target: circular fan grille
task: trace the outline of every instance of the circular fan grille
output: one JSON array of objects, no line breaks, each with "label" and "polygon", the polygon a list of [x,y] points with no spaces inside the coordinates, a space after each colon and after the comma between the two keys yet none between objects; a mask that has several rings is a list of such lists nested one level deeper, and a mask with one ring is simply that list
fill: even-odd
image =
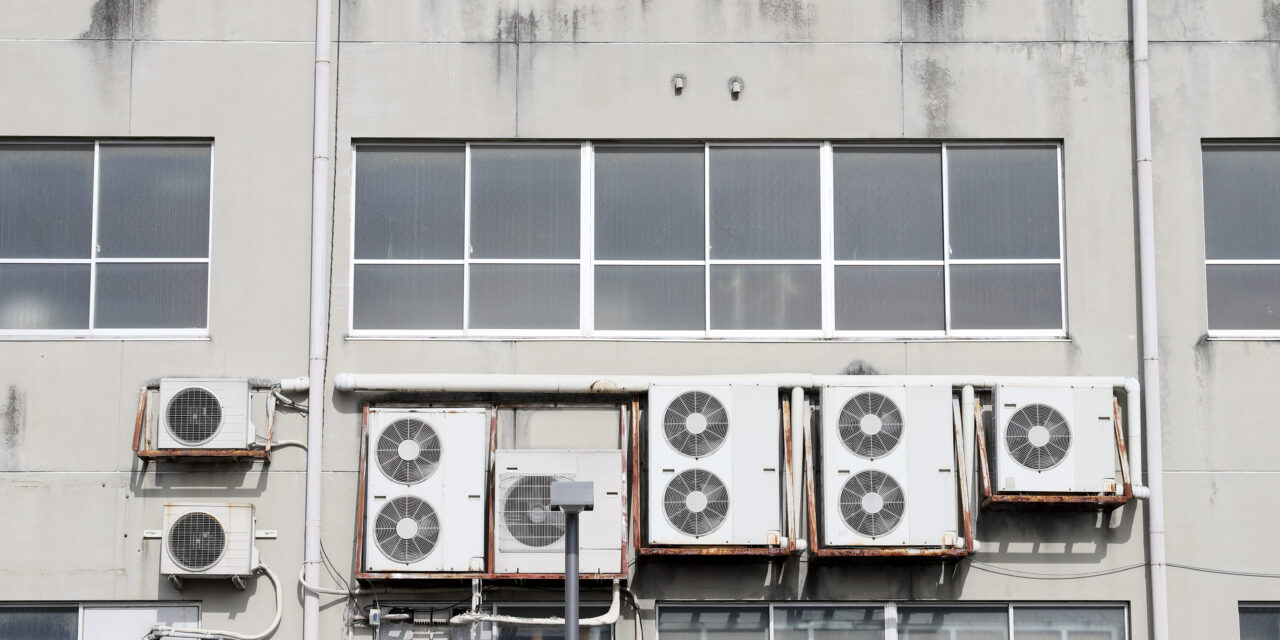
[{"label": "circular fan grille", "polygon": [[901,439],[903,431],[903,422],[901,413],[897,405],[889,398],[879,393],[867,392],[854,396],[844,406],[838,420],[839,435],[846,448],[856,455],[864,458],[873,459],[885,456],[895,448]]},{"label": "circular fan grille", "polygon": [[698,469],[690,469],[677,474],[667,485],[664,496],[664,509],[666,517],[672,526],[687,534],[695,536],[704,536],[714,531],[724,523],[729,506],[729,498],[727,488],[723,481],[711,472]]},{"label": "circular fan grille", "polygon": [[682,394],[670,402],[665,413],[663,423],[665,437],[672,447],[684,455],[695,457],[705,456],[715,451],[723,445],[729,426],[726,412],[722,403],[710,394],[699,391],[691,391]]},{"label": "circular fan grille", "polygon": [[1041,471],[1055,467],[1062,462],[1071,444],[1071,432],[1065,417],[1054,408],[1041,404],[1029,404],[1019,409],[1008,421],[1005,431],[1005,443],[1010,454],[1016,462],[1032,470]]},{"label": "circular fan grille", "polygon": [[438,543],[440,532],[440,522],[436,510],[424,500],[413,496],[399,496],[386,503],[378,512],[375,524],[375,534],[377,545],[384,555],[397,562],[412,563],[421,560],[431,553]]},{"label": "circular fan grille", "polygon": [[416,419],[406,418],[395,421],[383,430],[376,444],[376,453],[379,466],[384,475],[397,482],[405,484],[416,484],[430,477],[439,466],[441,454],[440,440],[435,429],[427,423]]},{"label": "circular fan grille", "polygon": [[222,410],[220,402],[212,392],[200,387],[188,387],[177,392],[170,399],[166,408],[167,428],[176,439],[185,444],[194,445],[202,443],[213,437],[222,422]]},{"label": "circular fan grille", "polygon": [[846,524],[861,535],[872,538],[878,538],[891,532],[900,524],[905,508],[905,496],[900,484],[892,477],[880,471],[869,470],[857,473],[844,484],[839,501],[841,516]]},{"label": "circular fan grille", "polygon": [[203,571],[211,567],[222,557],[226,544],[226,535],[222,524],[210,514],[196,511],[182,515],[171,525],[166,535],[166,541],[170,555],[177,564],[190,571]]},{"label": "circular fan grille", "polygon": [[504,525],[513,538],[525,545],[541,548],[550,546],[560,541],[565,535],[564,512],[550,508],[550,486],[558,478],[553,475],[528,475],[518,478],[506,493],[503,501],[502,518]]}]

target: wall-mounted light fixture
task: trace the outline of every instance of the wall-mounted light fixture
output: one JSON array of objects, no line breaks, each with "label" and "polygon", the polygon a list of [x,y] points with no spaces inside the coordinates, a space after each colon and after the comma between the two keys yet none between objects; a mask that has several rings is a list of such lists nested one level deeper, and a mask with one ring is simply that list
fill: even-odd
[{"label": "wall-mounted light fixture", "polygon": [[672,77],[672,87],[675,95],[678,96],[682,95],[686,84],[686,76],[682,74],[677,74]]},{"label": "wall-mounted light fixture", "polygon": [[731,97],[734,101],[738,100],[744,88],[743,80],[739,77],[733,77],[730,81],[729,86]]}]

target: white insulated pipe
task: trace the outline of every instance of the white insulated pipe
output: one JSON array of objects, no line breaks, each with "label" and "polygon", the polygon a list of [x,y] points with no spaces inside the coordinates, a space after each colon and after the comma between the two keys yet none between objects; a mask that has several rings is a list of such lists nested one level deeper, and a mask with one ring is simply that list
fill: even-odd
[{"label": "white insulated pipe", "polygon": [[[305,583],[318,584],[320,577],[321,549],[320,538],[322,495],[322,452],[328,304],[329,287],[327,265],[329,156],[331,0],[316,0],[313,113],[313,141],[309,349],[308,376],[307,461],[305,479],[305,527],[303,573]],[[303,590],[303,640],[320,640],[319,594],[312,590]]]},{"label": "white insulated pipe", "polygon": [[805,391],[804,387],[793,387],[791,391],[790,415],[791,431],[791,498],[793,502],[791,527],[793,527],[792,533],[795,537],[795,551],[802,552],[808,548],[808,542],[804,534],[806,521],[804,510],[807,506],[804,488],[804,463],[803,446],[809,426],[807,417]]},{"label": "white insulated pipe", "polygon": [[[1149,79],[1148,0],[1132,0],[1132,65],[1134,96],[1134,126],[1139,244],[1141,327],[1145,396],[1147,460],[1148,477],[1145,485],[1149,490],[1147,521],[1152,629],[1154,640],[1168,640],[1168,605],[1163,492],[1162,435],[1156,279],[1150,83]],[[1140,466],[1131,465],[1136,480],[1141,482]],[[1141,459],[1141,452],[1136,450],[1130,459]],[[1131,424],[1130,431],[1141,431],[1140,425],[1135,429]]]}]

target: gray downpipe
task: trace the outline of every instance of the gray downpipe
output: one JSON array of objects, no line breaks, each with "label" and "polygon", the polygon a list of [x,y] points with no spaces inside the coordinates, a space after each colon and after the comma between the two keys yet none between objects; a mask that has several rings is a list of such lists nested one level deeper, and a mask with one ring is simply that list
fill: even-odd
[{"label": "gray downpipe", "polygon": [[565,623],[564,636],[565,640],[579,640],[579,511],[570,509],[565,511],[566,530],[565,543]]},{"label": "gray downpipe", "polygon": [[1148,549],[1150,557],[1150,586],[1152,627],[1154,640],[1168,640],[1168,604],[1163,491],[1161,407],[1157,311],[1151,129],[1151,108],[1148,63],[1148,13],[1147,0],[1132,0],[1134,115],[1140,270],[1141,335],[1143,355],[1143,370],[1144,404],[1146,423],[1146,485],[1151,493],[1148,502]]},{"label": "gray downpipe", "polygon": [[[328,300],[327,246],[328,184],[330,168],[329,135],[331,0],[316,0],[316,26],[314,70],[311,271],[310,278],[309,381],[307,432],[307,460],[305,480],[305,533],[303,571],[306,583],[319,584],[321,552],[320,548],[322,435],[323,430]],[[303,640],[319,640],[319,595],[313,590],[304,590],[303,613]]]}]

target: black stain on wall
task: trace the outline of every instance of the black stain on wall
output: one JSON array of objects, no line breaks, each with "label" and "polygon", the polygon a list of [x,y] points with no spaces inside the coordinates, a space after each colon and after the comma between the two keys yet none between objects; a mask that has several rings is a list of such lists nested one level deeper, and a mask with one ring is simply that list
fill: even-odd
[{"label": "black stain on wall", "polygon": [[861,359],[854,359],[847,364],[841,371],[841,375],[879,375],[880,373],[878,369],[870,363]]},{"label": "black stain on wall", "polygon": [[0,451],[0,468],[17,469],[24,434],[26,426],[26,394],[15,385],[10,385],[7,391],[4,404],[0,411],[0,443],[3,447]]},{"label": "black stain on wall", "polygon": [[927,58],[917,63],[914,70],[923,92],[922,99],[927,120],[926,135],[930,137],[943,137],[948,133],[949,127],[951,94],[954,88],[954,82],[950,70],[933,58]]},{"label": "black stain on wall", "polygon": [[133,13],[133,0],[97,0],[91,9],[90,16],[91,20],[88,28],[80,34],[80,39],[103,40],[129,39],[132,35]]}]

